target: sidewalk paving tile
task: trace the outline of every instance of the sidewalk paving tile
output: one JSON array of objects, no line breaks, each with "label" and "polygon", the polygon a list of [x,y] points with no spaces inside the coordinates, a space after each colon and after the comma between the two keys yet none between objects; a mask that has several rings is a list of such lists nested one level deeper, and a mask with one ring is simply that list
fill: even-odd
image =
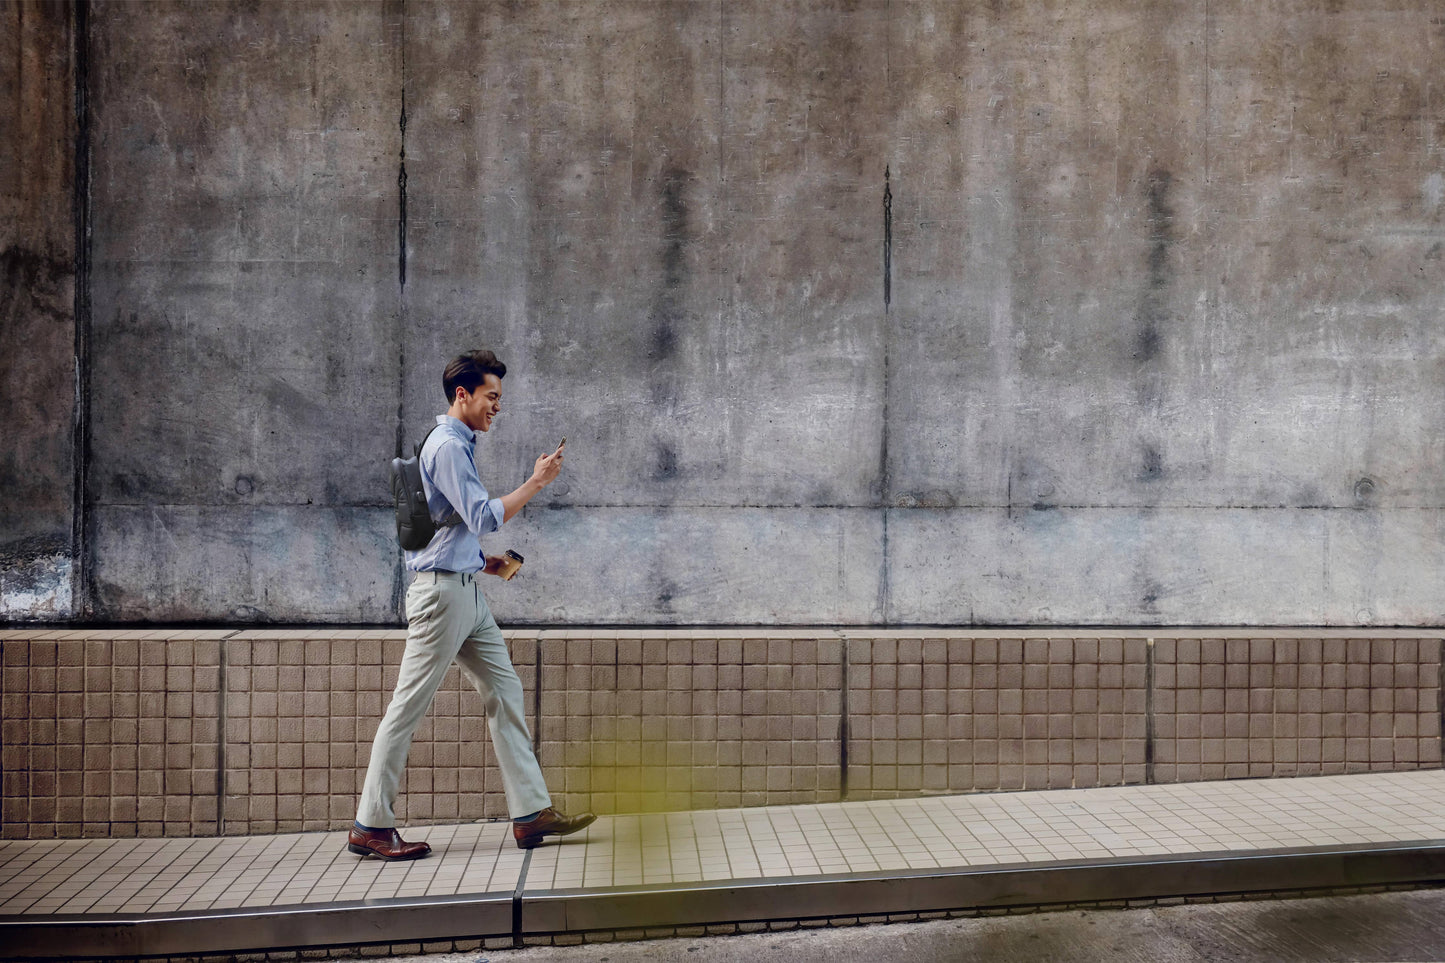
[{"label": "sidewalk paving tile", "polygon": [[[739,880],[793,880],[832,875],[1120,858],[1154,854],[1180,855],[1445,839],[1445,771],[1432,771],[1006,793],[601,817],[585,831],[531,851],[524,886],[529,893]],[[247,837],[4,841],[0,846],[0,917],[33,918],[50,914],[149,914],[385,899],[513,893],[528,855],[516,849],[506,822],[486,821],[427,827],[407,834],[431,842],[433,858],[395,864],[349,854],[341,832],[297,833]]]}]

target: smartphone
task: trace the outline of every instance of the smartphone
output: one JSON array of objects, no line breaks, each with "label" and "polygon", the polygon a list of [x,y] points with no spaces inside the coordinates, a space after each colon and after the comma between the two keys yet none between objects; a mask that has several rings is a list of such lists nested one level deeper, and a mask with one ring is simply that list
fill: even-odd
[{"label": "smartphone", "polygon": [[558,453],[560,453],[562,449],[565,445],[567,440],[565,436],[564,436],[554,452],[554,456]]}]

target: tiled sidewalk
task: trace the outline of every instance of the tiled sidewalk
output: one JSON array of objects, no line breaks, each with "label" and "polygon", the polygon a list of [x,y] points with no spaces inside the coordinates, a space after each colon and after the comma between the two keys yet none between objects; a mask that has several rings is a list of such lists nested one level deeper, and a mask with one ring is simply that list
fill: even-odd
[{"label": "tiled sidewalk", "polygon": [[[360,901],[413,901],[465,896],[520,899],[561,892],[600,895],[638,887],[756,886],[990,868],[1102,865],[1152,857],[1186,858],[1193,854],[1233,854],[1445,840],[1445,771],[1066,790],[606,817],[580,835],[550,842],[528,856],[514,847],[508,823],[493,822],[427,827],[406,834],[432,843],[433,858],[406,863],[385,863],[348,854],[341,832],[222,838],[13,841],[0,842],[0,924],[113,916],[134,923],[151,916],[288,907],[323,907]],[[786,899],[777,904],[778,917],[819,915],[788,907]]]}]

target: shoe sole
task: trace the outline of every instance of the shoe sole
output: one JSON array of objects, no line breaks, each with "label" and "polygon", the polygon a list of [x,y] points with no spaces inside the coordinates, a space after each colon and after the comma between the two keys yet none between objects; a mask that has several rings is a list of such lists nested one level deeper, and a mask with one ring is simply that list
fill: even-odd
[{"label": "shoe sole", "polygon": [[429,851],[403,856],[389,856],[372,849],[348,842],[347,849],[352,853],[362,856],[373,856],[388,861],[405,861],[422,858],[429,856]]}]

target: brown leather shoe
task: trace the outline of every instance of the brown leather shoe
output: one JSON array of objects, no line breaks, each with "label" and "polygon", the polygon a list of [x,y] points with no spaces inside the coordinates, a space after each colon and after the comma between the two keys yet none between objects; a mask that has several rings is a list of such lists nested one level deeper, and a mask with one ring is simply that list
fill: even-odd
[{"label": "brown leather shoe", "polygon": [[534,819],[524,822],[513,820],[514,835],[518,848],[529,849],[539,846],[546,835],[567,835],[583,829],[595,821],[596,817],[593,813],[583,813],[569,817],[550,807],[543,810]]},{"label": "brown leather shoe", "polygon": [[427,842],[416,842],[408,843],[402,840],[395,828],[366,830],[353,826],[348,835],[347,849],[351,852],[363,856],[373,855],[386,860],[396,861],[423,858],[430,854],[431,848]]}]

